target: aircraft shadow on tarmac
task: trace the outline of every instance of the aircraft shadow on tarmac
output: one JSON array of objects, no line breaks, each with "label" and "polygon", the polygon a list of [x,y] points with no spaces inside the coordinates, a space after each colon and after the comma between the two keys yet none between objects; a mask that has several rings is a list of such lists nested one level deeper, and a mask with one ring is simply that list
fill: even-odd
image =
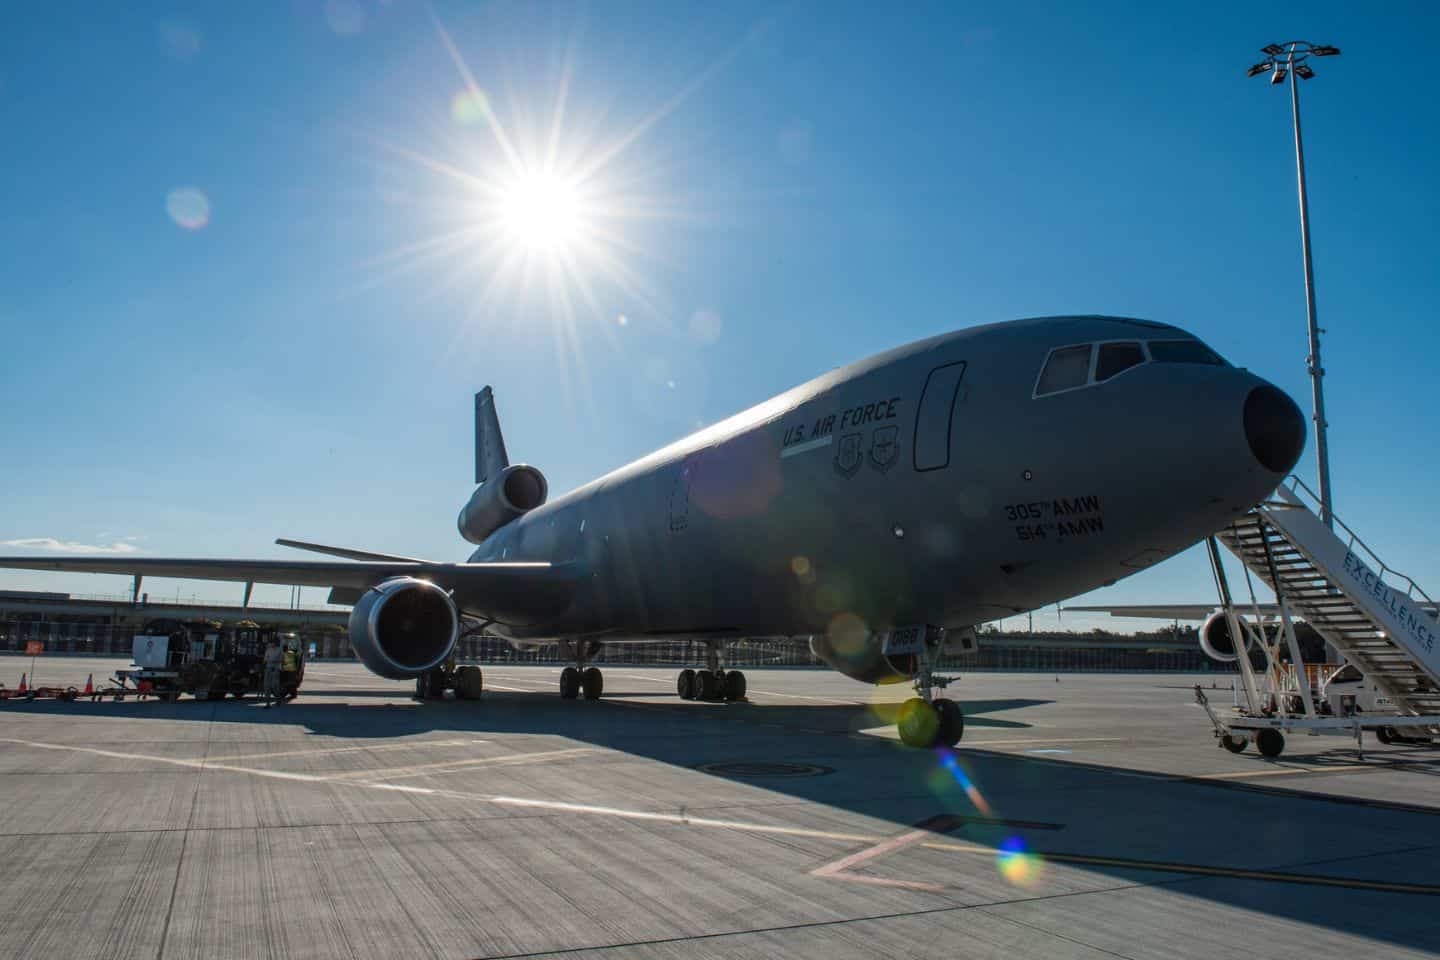
[{"label": "aircraft shadow on tarmac", "polygon": [[[667,693],[613,691],[614,700],[568,702],[545,692],[487,691],[482,702],[403,703],[397,690],[333,689],[265,712],[256,702],[9,703],[4,712],[206,722],[300,724],[314,735],[364,739],[444,733],[478,733],[556,736],[720,777],[726,764],[791,763],[817,776],[725,776],[763,790],[890,823],[897,836],[946,813],[952,817],[936,840],[996,848],[1019,834],[1037,855],[1110,879],[1106,886],[1159,887],[1231,907],[1423,950],[1440,950],[1440,929],[1427,912],[1440,888],[1431,884],[1431,861],[1440,844],[1440,807],[1405,806],[1241,782],[1192,779],[1111,765],[1015,754],[962,744],[951,764],[943,751],[909,751],[887,737],[862,733],[890,719],[858,704],[686,703]],[[968,736],[981,727],[1025,728],[1029,723],[988,716],[1052,702],[1038,699],[963,700]],[[1353,767],[1354,747],[1342,741],[1335,749],[1303,755],[1307,767]],[[1400,760],[1406,771],[1440,774],[1440,762],[1417,752]],[[1224,755],[1259,772],[1274,769],[1273,761]],[[331,696],[389,698],[386,704],[332,702]],[[974,875],[974,855],[953,864]],[[963,873],[952,890],[963,890]]]}]

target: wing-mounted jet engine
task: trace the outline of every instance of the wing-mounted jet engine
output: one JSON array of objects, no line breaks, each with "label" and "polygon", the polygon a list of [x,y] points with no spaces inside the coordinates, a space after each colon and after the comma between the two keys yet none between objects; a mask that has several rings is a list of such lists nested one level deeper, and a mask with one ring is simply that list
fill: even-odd
[{"label": "wing-mounted jet engine", "polygon": [[487,386],[475,395],[475,481],[478,486],[458,515],[457,528],[462,537],[477,546],[503,526],[545,503],[548,495],[548,483],[539,469],[525,464],[510,465],[498,421],[491,388]]},{"label": "wing-mounted jet engine", "polygon": [[449,657],[459,636],[460,615],[448,591],[429,581],[411,577],[395,577],[368,589],[352,609],[349,624],[349,636],[357,658],[374,673],[392,679],[411,679],[438,667]]},{"label": "wing-mounted jet engine", "polygon": [[[1202,650],[1210,659],[1223,663],[1231,663],[1239,660],[1227,615],[1222,611],[1217,611],[1209,616],[1202,625],[1199,632],[1199,643]],[[1254,636],[1247,627],[1242,625],[1242,630],[1245,634],[1244,648],[1248,651],[1254,647]]]}]

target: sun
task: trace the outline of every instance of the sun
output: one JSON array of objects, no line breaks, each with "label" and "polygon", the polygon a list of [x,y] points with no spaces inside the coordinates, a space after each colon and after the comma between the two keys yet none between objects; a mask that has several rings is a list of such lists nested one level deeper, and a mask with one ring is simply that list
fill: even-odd
[{"label": "sun", "polygon": [[575,181],[553,173],[522,173],[500,188],[497,207],[499,225],[509,240],[532,254],[564,254],[578,245],[588,232],[588,214],[583,191]]}]

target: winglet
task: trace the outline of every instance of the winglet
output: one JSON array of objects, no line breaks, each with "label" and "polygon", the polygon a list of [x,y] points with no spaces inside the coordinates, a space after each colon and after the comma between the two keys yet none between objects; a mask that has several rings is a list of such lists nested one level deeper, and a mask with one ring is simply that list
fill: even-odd
[{"label": "winglet", "polygon": [[496,476],[509,465],[509,461],[495,408],[492,388],[487,385],[475,395],[474,420],[475,482],[478,486],[491,477]]}]

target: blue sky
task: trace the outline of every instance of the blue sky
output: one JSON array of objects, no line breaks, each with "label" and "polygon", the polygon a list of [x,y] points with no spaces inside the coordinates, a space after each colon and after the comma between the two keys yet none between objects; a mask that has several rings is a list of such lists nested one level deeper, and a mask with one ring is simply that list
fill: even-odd
[{"label": "blue sky", "polygon": [[[1440,282],[1437,106],[1417,50],[1440,40],[1440,10],[1429,4],[1168,5],[1037,3],[484,4],[300,0],[276,4],[31,4],[11,11],[0,39],[0,123],[9,134],[0,170],[1,540],[45,539],[164,555],[280,556],[279,535],[451,560],[466,555],[453,518],[470,489],[470,393],[493,383],[512,458],[541,465],[556,493],[837,365],[940,330],[1029,315],[1100,311],[1176,322],[1307,403],[1303,298],[1288,97],[1243,73],[1266,42],[1303,38],[1343,47],[1302,90],[1337,512],[1392,564],[1440,590],[1429,504],[1437,464],[1430,415]],[[544,266],[521,270],[492,214],[506,159],[488,114],[524,163],[586,170],[592,236],[570,247],[571,268],[558,287]],[[1096,595],[1095,603],[1211,598],[1204,558],[1195,551]],[[122,580],[0,572],[0,587],[117,592]],[[185,583],[181,594],[230,599],[239,587]]]}]

